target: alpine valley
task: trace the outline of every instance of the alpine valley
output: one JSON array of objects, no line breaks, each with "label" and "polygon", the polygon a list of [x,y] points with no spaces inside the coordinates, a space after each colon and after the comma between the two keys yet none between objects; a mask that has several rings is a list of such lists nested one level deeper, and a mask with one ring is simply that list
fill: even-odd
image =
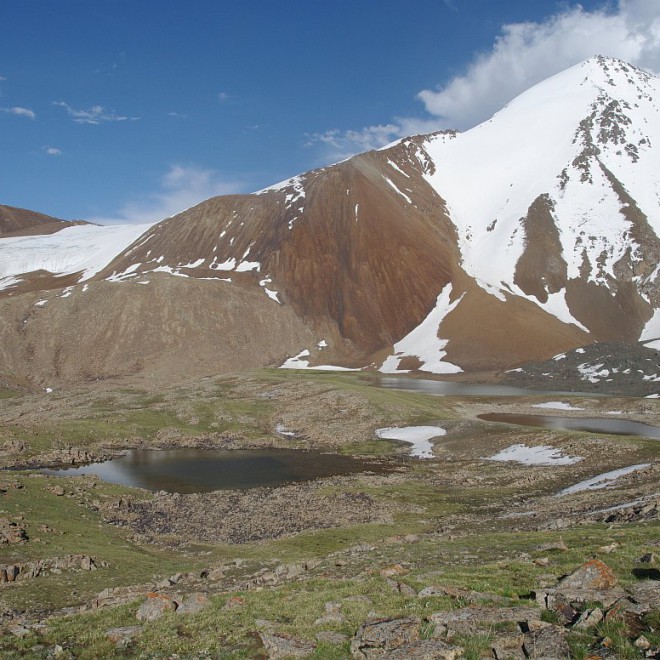
[{"label": "alpine valley", "polygon": [[100,226],[0,205],[0,656],[10,658],[440,658],[660,658],[660,460],[660,79],[619,60],[596,56],[540,83],[474,129],[413,136],[249,194],[215,197],[152,225]]}]

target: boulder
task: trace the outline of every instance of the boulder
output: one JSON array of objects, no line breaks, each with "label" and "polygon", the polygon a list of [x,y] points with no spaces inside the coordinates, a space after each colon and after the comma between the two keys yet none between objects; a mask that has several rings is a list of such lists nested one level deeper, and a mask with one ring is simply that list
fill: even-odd
[{"label": "boulder", "polygon": [[208,596],[205,593],[198,592],[187,595],[176,609],[177,615],[182,614],[193,614],[201,611],[207,607],[210,603]]},{"label": "boulder", "polygon": [[567,576],[560,580],[557,584],[557,589],[562,590],[580,589],[591,590],[603,590],[610,589],[616,585],[616,577],[610,568],[603,561],[596,559],[592,559],[584,564]]},{"label": "boulder", "polygon": [[159,618],[169,611],[175,611],[177,606],[175,602],[169,596],[153,592],[146,595],[146,599],[139,607],[136,614],[136,618],[141,621],[151,621]]},{"label": "boulder", "polygon": [[469,607],[448,611],[435,612],[428,617],[428,621],[435,626],[435,636],[447,634],[472,634],[481,629],[489,629],[495,625],[509,622],[518,623],[540,620],[541,610],[533,607],[519,606],[521,607],[504,607],[500,608],[490,607]]},{"label": "boulder", "polygon": [[399,619],[372,619],[363,623],[351,641],[351,653],[354,658],[364,659],[383,654],[419,640],[420,619],[416,617],[408,617]]},{"label": "boulder", "polygon": [[259,633],[263,644],[266,649],[269,660],[273,660],[281,658],[304,658],[314,653],[316,649],[316,645],[311,642],[283,634],[273,634],[262,632]]},{"label": "boulder", "polygon": [[548,625],[539,629],[526,633],[524,637],[524,643],[523,648],[527,657],[536,660],[564,660],[571,657],[569,645],[566,640],[567,631],[560,626]]}]

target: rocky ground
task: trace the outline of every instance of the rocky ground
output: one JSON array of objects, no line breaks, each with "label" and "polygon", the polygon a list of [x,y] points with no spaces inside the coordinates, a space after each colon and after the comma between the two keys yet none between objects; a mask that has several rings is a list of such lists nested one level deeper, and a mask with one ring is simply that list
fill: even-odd
[{"label": "rocky ground", "polygon": [[[649,424],[660,424],[660,406],[654,399],[585,397],[443,397],[379,390],[350,375],[304,375],[263,372],[194,382],[156,391],[137,381],[97,384],[65,392],[7,397],[0,402],[3,471],[0,475],[0,603],[3,626],[0,649],[5,657],[358,657],[444,658],[656,657],[660,643],[658,604],[660,513],[658,441],[486,423],[477,416],[489,411],[603,417],[611,413]],[[381,460],[387,471],[333,477],[279,487],[185,495],[157,493],[108,484],[93,477],[62,478],[41,474],[40,466],[79,464],[119,454],[129,448],[183,446],[228,448],[277,447],[332,450]],[[376,427],[435,423],[447,432],[434,440],[432,460],[410,459],[406,444],[377,440]],[[530,465],[486,460],[509,446],[548,447],[580,460],[571,464]],[[599,474],[632,465],[643,465],[605,488],[558,495],[562,489]],[[537,409],[550,402],[581,410]]]},{"label": "rocky ground", "polygon": [[596,343],[558,355],[544,362],[530,362],[517,369],[507,371],[504,375],[504,382],[521,387],[537,387],[539,383],[543,383],[545,388],[565,391],[602,393],[618,395],[644,397],[657,394],[660,388],[660,363],[657,350],[640,343]]}]

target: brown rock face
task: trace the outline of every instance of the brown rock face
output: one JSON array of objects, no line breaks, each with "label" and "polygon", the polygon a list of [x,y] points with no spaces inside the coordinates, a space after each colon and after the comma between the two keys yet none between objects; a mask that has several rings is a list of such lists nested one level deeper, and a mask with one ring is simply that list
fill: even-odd
[{"label": "brown rock face", "polygon": [[78,221],[74,222],[61,220],[47,215],[24,209],[3,205],[0,204],[0,237],[42,234],[52,234],[66,227],[84,223]]}]

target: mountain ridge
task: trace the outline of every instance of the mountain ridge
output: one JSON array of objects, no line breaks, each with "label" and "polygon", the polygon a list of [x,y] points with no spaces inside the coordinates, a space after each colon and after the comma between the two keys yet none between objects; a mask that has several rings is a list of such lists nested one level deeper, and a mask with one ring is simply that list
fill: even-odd
[{"label": "mountain ridge", "polygon": [[[541,360],[595,341],[635,341],[660,327],[660,153],[652,147],[660,142],[660,80],[618,60],[596,56],[553,77],[520,95],[486,122],[464,133],[449,131],[410,137],[330,166],[307,172],[252,194],[211,198],[177,215],[142,230],[124,230],[102,260],[85,268],[71,255],[62,258],[61,273],[35,268],[46,261],[32,260],[33,273],[15,272],[0,251],[0,296],[26,308],[39,303],[23,297],[31,291],[57,290],[66,274],[71,297],[94,292],[104,281],[123,288],[129,298],[137,283],[161,289],[160,280],[176,278],[181,292],[213,286],[209,314],[226,319],[226,307],[250,299],[251,310],[270,317],[276,306],[287,307],[296,319],[295,340],[279,353],[266,350],[260,366],[275,366],[304,351],[310,352],[308,363],[367,367],[388,373],[477,371],[509,368],[530,360]],[[225,370],[236,363],[219,347],[222,357],[200,361],[210,369]],[[99,228],[60,231],[59,238],[96,232],[98,245],[108,245]],[[157,355],[145,355],[142,369],[160,369]],[[55,295],[40,307],[39,314],[47,314],[63,297]],[[183,317],[178,320],[192,338],[197,319]],[[264,330],[249,336],[255,354],[259,354]],[[263,340],[270,346],[278,330],[272,329]],[[137,328],[150,325],[138,310]],[[6,244],[19,252],[24,240]],[[54,326],[67,327],[64,317]]]}]

